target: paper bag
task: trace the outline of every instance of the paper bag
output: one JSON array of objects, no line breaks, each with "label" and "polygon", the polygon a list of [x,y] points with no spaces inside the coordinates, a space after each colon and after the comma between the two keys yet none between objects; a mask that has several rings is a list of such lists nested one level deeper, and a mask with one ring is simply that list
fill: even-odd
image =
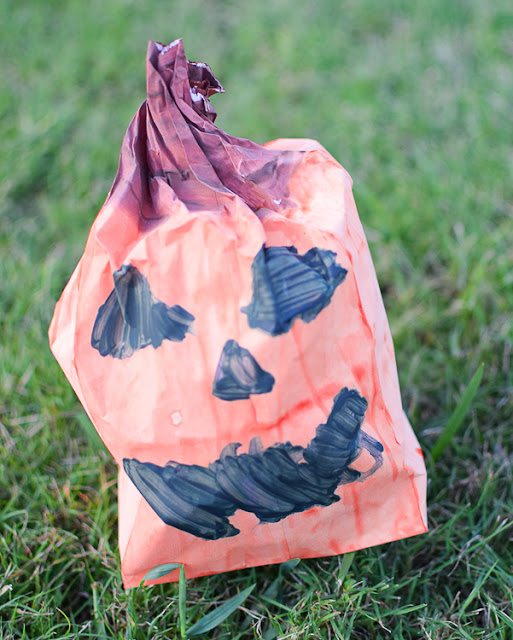
[{"label": "paper bag", "polygon": [[422,453],[402,408],[391,336],[367,242],[353,201],[350,176],[318,142],[280,139],[263,145],[230,136],[215,126],[210,96],[224,90],[205,63],[187,62],[181,39],[165,46],[150,41],[147,58],[147,97],[129,127],[123,143],[118,173],[105,203],[92,226],[84,254],[58,302],[50,329],[51,348],[96,428],[119,466],[119,542],[124,586],[135,587],[152,567],[166,562],[183,562],[187,578],[288,560],[341,554],[426,531],[426,477]]}]

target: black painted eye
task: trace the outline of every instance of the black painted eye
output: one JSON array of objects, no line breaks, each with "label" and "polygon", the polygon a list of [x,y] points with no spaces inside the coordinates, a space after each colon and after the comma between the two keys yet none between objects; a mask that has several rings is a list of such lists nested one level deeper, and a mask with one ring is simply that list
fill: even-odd
[{"label": "black painted eye", "polygon": [[335,252],[314,247],[303,255],[299,255],[296,248],[292,246],[267,247],[264,245],[255,258],[252,265],[253,289],[252,299],[249,305],[240,310],[248,316],[248,323],[251,328],[259,328],[272,336],[276,336],[287,332],[298,317],[305,322],[311,322],[329,303],[336,288],[345,278],[348,271],[335,262]]},{"label": "black painted eye", "polygon": [[179,305],[169,306],[157,299],[151,292],[148,280],[132,265],[124,265],[113,274],[114,288],[104,304],[99,309],[92,332],[91,345],[103,356],[111,355],[116,358],[123,359],[130,357],[134,352],[150,345],[156,348],[160,346],[163,340],[182,341],[192,329],[194,317]]}]

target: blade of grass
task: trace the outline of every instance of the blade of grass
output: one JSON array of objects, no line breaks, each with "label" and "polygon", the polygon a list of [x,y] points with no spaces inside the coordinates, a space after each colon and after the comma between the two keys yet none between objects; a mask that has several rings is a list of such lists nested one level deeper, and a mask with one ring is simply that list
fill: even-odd
[{"label": "blade of grass", "polygon": [[504,622],[506,626],[513,630],[513,619],[504,612],[499,609],[490,597],[485,592],[484,596],[495,615],[503,622]]},{"label": "blade of grass", "polygon": [[106,630],[98,597],[98,588],[97,584],[93,582],[92,586],[93,600],[93,609],[94,619],[96,620],[97,626],[98,631],[97,631],[99,640],[107,640]]},{"label": "blade of grass", "polygon": [[473,399],[479,387],[483,374],[485,364],[481,364],[478,368],[467,387],[462,397],[460,402],[449,419],[444,430],[435,443],[431,452],[431,458],[435,463],[447,445],[452,441],[461,425],[465,416],[470,408]]},{"label": "blade of grass", "polygon": [[294,611],[293,607],[289,607],[284,604],[279,602],[275,599],[267,596],[265,595],[260,595],[260,600],[267,602],[278,608],[279,608],[290,613]]},{"label": "blade of grass", "polygon": [[249,587],[227,601],[225,603],[206,615],[187,630],[187,637],[193,637],[209,631],[217,626],[222,622],[241,605],[253,590],[256,585],[254,584]]},{"label": "blade of grass", "polygon": [[428,604],[422,603],[417,605],[409,604],[399,608],[395,609],[388,610],[384,615],[384,617],[396,616],[400,616],[422,609],[426,609],[427,605]]},{"label": "blade of grass", "polygon": [[187,638],[186,629],[186,579],[185,575],[184,566],[182,565],[180,566],[179,589],[179,611],[180,631],[180,635],[182,639]]},{"label": "blade of grass", "polygon": [[281,564],[279,570],[289,572],[297,566],[301,561],[302,560],[298,558],[294,558],[294,559],[289,560]]},{"label": "blade of grass", "polygon": [[143,586],[144,581],[157,579],[169,574],[170,573],[182,565],[179,563],[165,563],[152,568],[144,577],[139,586]]},{"label": "blade of grass", "polygon": [[481,589],[497,565],[499,561],[497,559],[493,564],[485,573],[480,576],[476,584],[462,605],[459,611],[459,616],[462,617],[467,609]]},{"label": "blade of grass", "polygon": [[350,568],[354,558],[356,552],[354,552],[344,554],[343,558],[342,558],[340,570],[338,578],[339,584],[343,585],[346,576]]}]

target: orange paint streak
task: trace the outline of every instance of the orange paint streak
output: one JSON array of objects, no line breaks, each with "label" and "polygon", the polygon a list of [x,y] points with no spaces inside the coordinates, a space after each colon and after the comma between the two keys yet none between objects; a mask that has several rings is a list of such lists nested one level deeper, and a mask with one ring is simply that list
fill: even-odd
[{"label": "orange paint streak", "polygon": [[[275,422],[258,422],[259,426],[264,429],[275,428],[280,428],[295,415],[304,410],[310,409],[319,403],[309,398],[298,403],[283,415],[280,419]],[[340,385],[335,383],[331,383],[322,389],[321,393],[316,395],[327,397],[332,401],[337,394],[343,387],[345,385]]]},{"label": "orange paint streak", "polygon": [[305,361],[303,353],[303,348],[299,341],[295,327],[292,327],[290,331],[296,345],[297,351],[297,356],[302,368],[304,376],[311,394],[314,399],[316,405],[325,413],[327,413],[326,407],[322,399],[318,393],[308,373],[308,368]]},{"label": "orange paint streak", "polygon": [[387,442],[382,442],[383,446],[384,446],[384,450],[391,465],[392,469],[392,481],[396,481],[399,472],[398,470],[398,466],[393,456],[390,447],[385,443]]},{"label": "orange paint streak", "polygon": [[347,385],[341,384],[333,383],[326,386],[322,389],[321,394],[323,397],[328,396],[333,403],[334,397]]},{"label": "orange paint streak", "polygon": [[[409,479],[412,487],[413,492],[415,496],[414,507],[417,513],[417,518],[419,522],[423,522],[423,517],[420,505],[420,496],[413,475],[410,475]],[[424,533],[429,531],[427,525],[424,525]]]},{"label": "orange paint streak", "polygon": [[296,414],[305,409],[308,409],[314,406],[315,403],[310,399],[302,401],[296,405],[291,409],[284,414],[278,421],[266,423],[260,422],[259,425],[265,429],[270,428],[281,428],[285,422],[286,422],[290,419]]},{"label": "orange paint streak", "polygon": [[351,490],[353,510],[355,526],[357,536],[362,536],[364,532],[363,521],[361,509],[359,502],[358,493],[354,485],[350,485],[350,490]]}]

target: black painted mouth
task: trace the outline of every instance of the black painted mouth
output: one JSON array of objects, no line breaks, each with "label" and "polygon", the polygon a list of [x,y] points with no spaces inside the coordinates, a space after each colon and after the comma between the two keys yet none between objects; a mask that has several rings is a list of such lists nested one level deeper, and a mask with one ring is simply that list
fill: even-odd
[{"label": "black painted mouth", "polygon": [[[232,443],[225,447],[217,460],[205,467],[170,462],[164,467],[134,459],[123,459],[124,469],[151,507],[166,524],[208,540],[213,540],[237,535],[240,531],[231,525],[228,518],[240,509],[255,514],[262,523],[277,522],[294,513],[301,512],[316,506],[327,507],[340,499],[335,493],[338,486],[359,480],[363,481],[378,470],[382,464],[383,445],[361,430],[368,402],[357,391],[343,388],[335,398],[333,407],[326,423],[317,427],[315,436],[306,448],[288,443],[279,443],[264,449],[258,437],[252,440],[247,453],[237,454],[240,444]],[[367,450],[375,460],[374,466],[363,474],[349,466],[360,456],[363,449]]]}]

